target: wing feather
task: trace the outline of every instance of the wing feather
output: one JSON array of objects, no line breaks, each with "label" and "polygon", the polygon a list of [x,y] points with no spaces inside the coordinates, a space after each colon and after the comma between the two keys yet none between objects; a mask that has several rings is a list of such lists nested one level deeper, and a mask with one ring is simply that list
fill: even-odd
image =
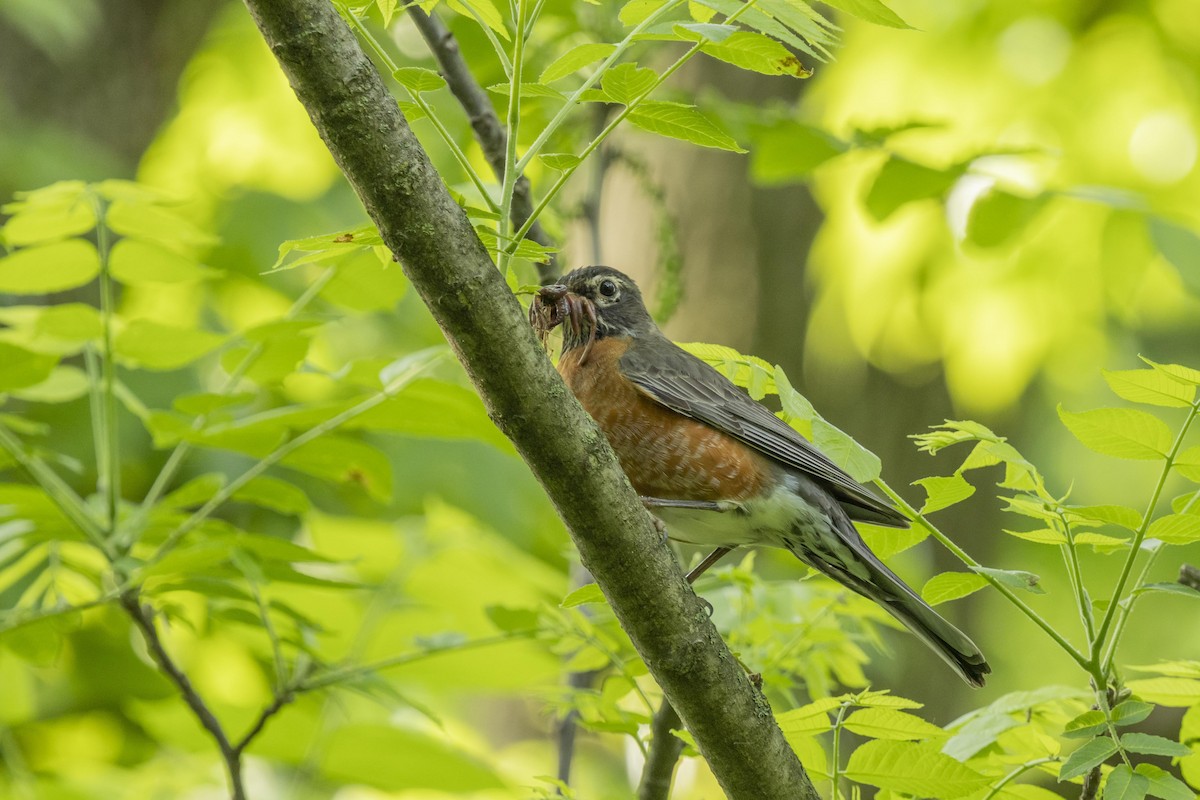
[{"label": "wing feather", "polygon": [[896,527],[908,527],[908,520],[852,478],[793,429],[705,362],[686,352],[664,337],[662,347],[655,346],[653,361],[647,358],[640,347],[631,348],[620,360],[621,370],[642,393],[671,410],[714,427],[752,447],[781,464],[804,474],[817,481],[839,501],[852,519]]}]

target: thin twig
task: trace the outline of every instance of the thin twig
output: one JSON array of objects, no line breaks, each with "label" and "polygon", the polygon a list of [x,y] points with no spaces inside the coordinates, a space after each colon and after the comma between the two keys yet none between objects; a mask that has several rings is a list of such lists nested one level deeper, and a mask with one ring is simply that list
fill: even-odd
[{"label": "thin twig", "polygon": [[295,695],[291,688],[278,693],[270,705],[265,707],[249,730],[244,735],[233,747],[233,751],[239,758],[252,741],[260,734],[269,720],[295,699]]},{"label": "thin twig", "polygon": [[155,662],[170,681],[175,684],[183,698],[202,726],[211,736],[218,746],[229,776],[232,800],[246,800],[241,771],[241,750],[230,743],[222,725],[197,691],[185,673],[174,661],[166,650],[156,628],[152,610],[142,605],[137,591],[131,589],[122,595],[120,602],[139,630]]},{"label": "thin twig", "polygon": [[672,734],[672,730],[677,730],[683,727],[680,717],[668,700],[664,697],[661,705],[654,715],[651,726],[651,740],[638,791],[638,800],[668,800],[675,767],[683,751],[684,741]]},{"label": "thin twig", "polygon": [[[414,5],[408,9],[412,20],[438,62],[442,76],[466,113],[477,140],[497,179],[503,181],[507,136],[506,128],[501,122],[487,93],[477,81],[462,56],[457,40],[445,24],[435,15],[427,14],[420,6]],[[533,208],[530,183],[524,175],[518,175],[515,181],[510,215],[515,230],[521,228],[531,216]],[[527,238],[545,247],[555,247],[554,242],[536,220],[528,229]],[[549,262],[537,265],[539,277],[543,283],[549,283],[559,275],[555,256],[551,255]]]}]

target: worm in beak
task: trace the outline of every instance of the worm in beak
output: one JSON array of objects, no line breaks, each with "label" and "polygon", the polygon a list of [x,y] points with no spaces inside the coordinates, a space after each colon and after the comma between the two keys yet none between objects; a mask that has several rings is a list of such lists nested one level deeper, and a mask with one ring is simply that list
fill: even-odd
[{"label": "worm in beak", "polygon": [[577,340],[583,337],[586,329],[587,340],[579,362],[580,366],[586,364],[592,344],[595,340],[598,323],[595,307],[591,300],[569,291],[565,285],[558,284],[543,287],[534,298],[529,310],[529,321],[545,347],[549,333],[560,324],[566,324],[571,339]]}]

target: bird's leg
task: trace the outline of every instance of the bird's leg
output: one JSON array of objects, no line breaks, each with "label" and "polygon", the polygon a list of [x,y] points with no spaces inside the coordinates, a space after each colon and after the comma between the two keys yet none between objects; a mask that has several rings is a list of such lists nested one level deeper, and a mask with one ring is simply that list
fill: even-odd
[{"label": "bird's leg", "polygon": [[719,512],[729,511],[736,507],[734,503],[670,499],[641,496],[640,498],[644,506],[649,509],[660,508],[675,508],[695,510],[705,510]]},{"label": "bird's leg", "polygon": [[715,549],[707,556],[693,569],[687,574],[686,579],[689,584],[691,584],[710,568],[735,548],[722,546]]}]

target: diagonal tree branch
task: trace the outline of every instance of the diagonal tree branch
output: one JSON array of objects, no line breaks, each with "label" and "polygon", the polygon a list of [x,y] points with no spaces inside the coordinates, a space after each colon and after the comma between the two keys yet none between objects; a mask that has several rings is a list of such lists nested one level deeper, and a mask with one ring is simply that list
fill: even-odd
[{"label": "diagonal tree branch", "polygon": [[[464,110],[483,152],[497,179],[503,181],[507,140],[507,131],[498,116],[486,92],[476,80],[462,56],[457,40],[440,18],[433,14],[427,14],[419,5],[412,5],[408,11],[415,25],[438,62],[444,79]],[[520,175],[516,178],[511,209],[511,217],[515,231],[519,230],[532,215],[533,207],[530,182],[526,176]],[[555,243],[536,220],[525,236],[545,247],[554,247]],[[558,276],[557,257],[552,255],[549,262],[537,266],[542,283],[551,283]]]},{"label": "diagonal tree branch", "polygon": [[326,144],[463,363],[498,427],[511,439],[555,503],[580,552],[652,674],[679,713],[728,796],[739,800],[817,800],[810,780],[776,724],[770,708],[729,651],[627,481],[607,441],[562,383],[534,336],[519,305],[459,206],[454,202],[368,58],[328,0],[244,0],[263,35]]}]

